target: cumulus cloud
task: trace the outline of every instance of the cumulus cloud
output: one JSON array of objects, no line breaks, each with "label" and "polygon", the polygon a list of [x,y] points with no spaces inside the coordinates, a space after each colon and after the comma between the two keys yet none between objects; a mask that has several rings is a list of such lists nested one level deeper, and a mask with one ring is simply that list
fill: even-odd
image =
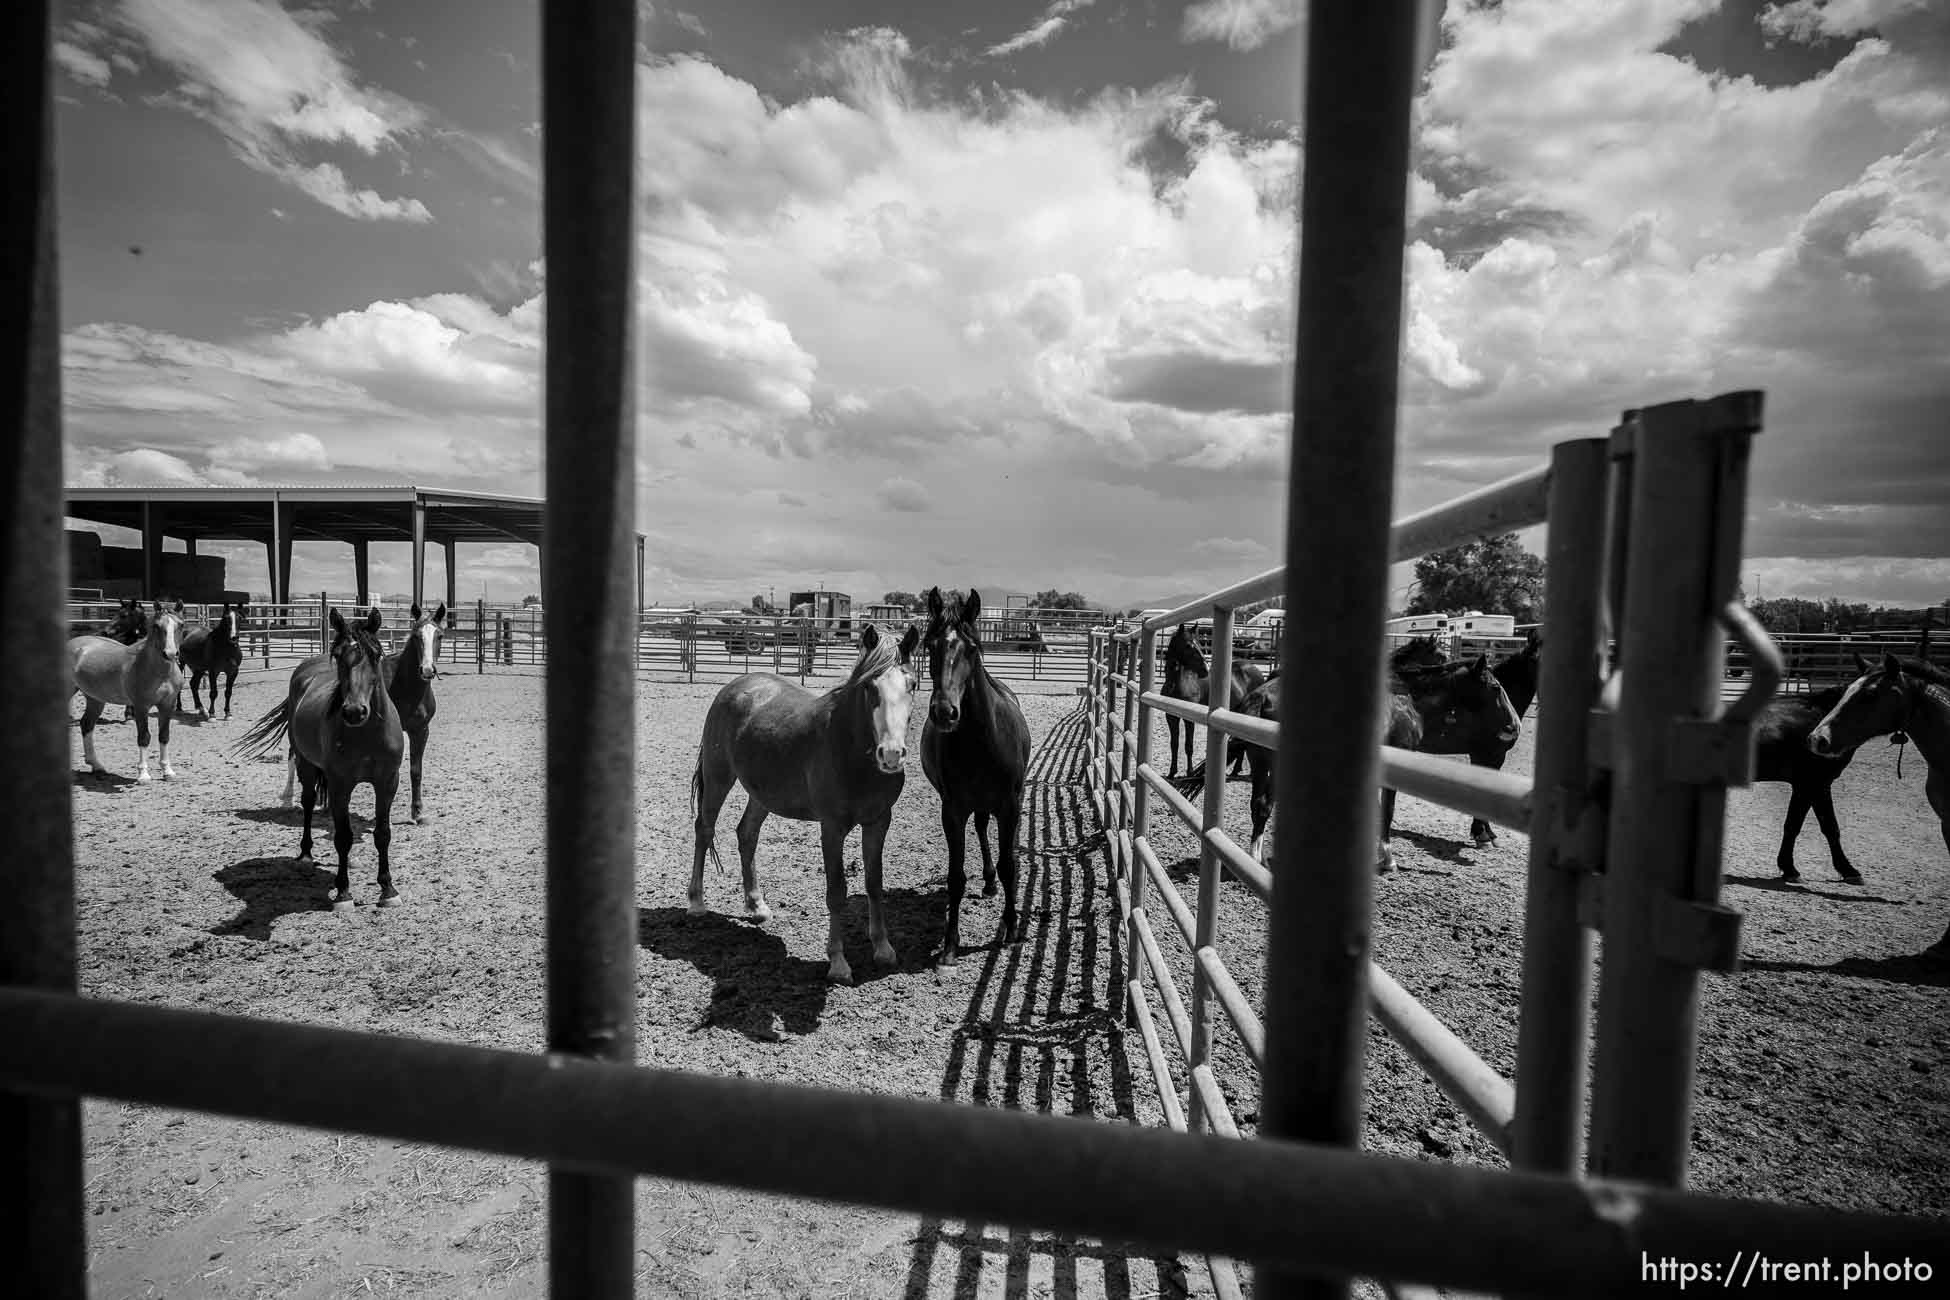
[{"label": "cumulus cloud", "polygon": [[108,84],[108,60],[131,61],[138,54],[168,69],[176,82],[166,101],[207,121],[222,133],[236,156],[251,167],[282,180],[329,208],[359,220],[431,221],[431,213],[418,198],[387,198],[350,180],[338,163],[305,157],[323,148],[346,148],[369,157],[397,147],[422,127],[426,111],[404,98],[361,83],[324,32],[331,15],[317,11],[288,12],[278,0],[119,0],[100,25],[72,24],[67,37],[68,55],[56,54],[70,74],[99,87]]}]

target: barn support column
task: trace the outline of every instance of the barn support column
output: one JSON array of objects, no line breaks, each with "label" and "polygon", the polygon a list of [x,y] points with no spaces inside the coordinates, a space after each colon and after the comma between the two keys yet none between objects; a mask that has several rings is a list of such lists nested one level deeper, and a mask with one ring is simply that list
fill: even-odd
[{"label": "barn support column", "polygon": [[[0,427],[19,431],[0,440],[0,608],[9,611],[9,669],[20,680],[51,684],[67,672],[63,465],[53,124],[50,4],[9,5],[0,19],[0,154],[9,160],[10,185],[0,192]],[[6,864],[7,906],[0,909],[0,984],[72,996],[77,989],[72,814],[72,756],[67,693],[45,690],[25,695],[0,756],[0,784],[10,799]],[[0,1165],[26,1192],[14,1211],[0,1216],[0,1251],[18,1294],[77,1300],[87,1295],[81,1100],[76,1095],[0,1091]]]},{"label": "barn support column", "polygon": [[281,604],[289,604],[291,600],[292,580],[291,575],[292,551],[295,534],[295,506],[273,497],[276,559],[274,570],[275,586],[274,600]]},{"label": "barn support column", "polygon": [[[1383,653],[1395,456],[1411,99],[1417,75],[1417,0],[1319,0],[1312,6],[1306,56],[1305,127],[1292,454],[1287,480],[1285,552],[1286,605],[1345,633],[1322,644],[1296,637],[1281,646],[1283,670],[1340,683],[1317,700],[1307,728],[1282,727],[1276,772],[1276,824],[1281,844],[1308,845],[1309,870],[1282,875],[1271,901],[1265,996],[1266,1055],[1262,1075],[1262,1138],[1358,1150],[1361,1137],[1375,853],[1377,844]],[[1268,1267],[1256,1274],[1261,1300],[1349,1296],[1349,1281]]]},{"label": "barn support column", "polygon": [[161,506],[145,501],[142,506],[143,585],[145,599],[160,600],[163,594],[160,589],[164,514]]},{"label": "barn support column", "polygon": [[[541,562],[549,663],[545,689],[546,967],[547,1049],[629,1066],[636,1060],[636,686],[629,547],[635,531],[636,436],[633,326],[637,5],[627,0],[558,0],[542,10],[543,227],[551,306],[545,337],[544,547]],[[634,1177],[553,1164],[549,1172],[549,1283],[554,1296],[630,1297],[636,1266]]]},{"label": "barn support column", "polygon": [[445,564],[445,603],[449,611],[455,608],[457,601],[457,539],[449,538],[444,540],[443,545]]},{"label": "barn support column", "polygon": [[370,606],[369,587],[369,540],[362,538],[357,538],[352,541],[355,573],[356,605],[362,608]]},{"label": "barn support column", "polygon": [[423,603],[424,593],[426,538],[426,511],[424,503],[416,496],[412,506],[412,568],[411,597],[413,605],[418,606]]}]

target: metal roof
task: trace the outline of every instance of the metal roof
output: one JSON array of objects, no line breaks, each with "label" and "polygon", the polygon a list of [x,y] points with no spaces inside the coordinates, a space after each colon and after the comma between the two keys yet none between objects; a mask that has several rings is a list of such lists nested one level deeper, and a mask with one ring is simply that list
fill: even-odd
[{"label": "metal roof", "polygon": [[540,498],[428,488],[410,484],[333,485],[294,484],[227,487],[165,485],[100,487],[70,486],[65,489],[67,516],[77,520],[142,530],[145,507],[161,508],[163,532],[184,539],[272,541],[272,502],[290,515],[293,537],[300,540],[412,540],[414,504],[425,507],[425,536],[428,543],[517,541],[540,546],[543,540],[544,501]]}]

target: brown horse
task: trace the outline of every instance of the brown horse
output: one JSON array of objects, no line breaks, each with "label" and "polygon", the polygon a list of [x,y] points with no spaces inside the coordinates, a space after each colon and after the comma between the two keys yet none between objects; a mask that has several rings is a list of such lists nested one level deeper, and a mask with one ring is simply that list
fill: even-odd
[{"label": "brown horse", "polygon": [[[227,720],[231,715],[231,697],[243,658],[240,636],[245,605],[224,603],[219,616],[207,626],[191,632],[182,640],[181,663],[187,673],[193,702],[200,716],[207,717],[214,713],[218,678],[221,673],[225,683],[224,715]],[[211,709],[206,713],[201,700],[199,686],[207,674],[211,695]]]},{"label": "brown horse", "polygon": [[[1843,755],[1878,735],[1900,735],[1915,743],[1928,768],[1924,793],[1939,822],[1946,849],[1950,849],[1950,674],[1918,658],[1902,659],[1886,652],[1879,669],[1856,656],[1860,675],[1846,687],[1840,701],[1816,724],[1807,742],[1816,755]],[[1926,951],[1929,957],[1950,962],[1950,933],[1950,929]]]},{"label": "brown horse", "polygon": [[411,625],[401,649],[383,657],[382,668],[386,691],[394,706],[409,745],[410,758],[411,818],[416,823],[423,821],[422,778],[424,756],[436,707],[434,687],[447,609],[444,602],[428,617],[417,604],[410,607]]},{"label": "brown horse", "polygon": [[[1525,649],[1498,662],[1491,671],[1513,710],[1518,724],[1505,728],[1486,726],[1449,728],[1426,737],[1417,748],[1428,753],[1467,755],[1471,765],[1500,770],[1507,755],[1521,736],[1521,720],[1538,692],[1541,640],[1534,630],[1528,635]],[[1452,663],[1438,658],[1432,663],[1403,662],[1404,654],[1419,643],[1411,641],[1390,661],[1398,678],[1405,679],[1413,674],[1453,667]],[[1484,819],[1472,818],[1470,828],[1472,842],[1480,849],[1497,841],[1494,827]]]},{"label": "brown horse", "polygon": [[69,666],[70,696],[79,691],[86,700],[80,723],[85,759],[92,774],[107,771],[96,755],[93,732],[106,703],[127,704],[136,724],[140,765],[137,780],[145,783],[152,780],[148,762],[149,710],[156,710],[158,722],[158,760],[164,779],[176,776],[168,757],[170,725],[182,684],[182,674],[177,663],[182,633],[182,602],[167,607],[153,602],[142,639],[131,645],[90,633],[71,638]]},{"label": "brown horse", "polygon": [[928,653],[932,694],[921,740],[922,770],[940,796],[942,825],[949,855],[948,900],[939,966],[955,966],[959,953],[959,914],[965,890],[965,839],[968,820],[973,816],[984,869],[984,895],[996,894],[998,868],[990,853],[987,830],[991,814],[996,819],[1004,911],[997,938],[1003,943],[1020,943],[1027,933],[1016,904],[1017,845],[1031,745],[1029,728],[1013,689],[986,670],[979,633],[980,596],[973,588],[955,609],[946,606],[938,585],[927,593],[929,620],[920,641]]},{"label": "brown horse", "polygon": [[882,901],[882,852],[895,803],[904,786],[906,738],[914,681],[908,664],[920,633],[912,626],[897,645],[868,622],[860,634],[860,654],[847,681],[817,696],[772,673],[749,673],[728,682],[715,697],[705,719],[693,782],[694,862],[687,907],[692,916],[704,913],[704,861],[708,851],[715,861],[714,830],[720,811],[734,784],[744,787],[748,798],[737,828],[747,915],[760,923],[772,915],[759,889],[754,863],[760,831],[768,814],[820,823],[829,921],[829,981],[853,982],[840,937],[847,893],[843,854],[847,833],[859,825],[868,905],[868,931],[877,963],[890,967],[898,959],[887,936]]},{"label": "brown horse", "polygon": [[[1168,642],[1165,655],[1165,678],[1160,692],[1164,697],[1201,705],[1211,705],[1210,671],[1206,659],[1194,643],[1189,624],[1178,624]],[[1248,693],[1266,681],[1266,674],[1257,665],[1235,661],[1232,666],[1230,689],[1225,707],[1239,711]],[[1185,740],[1186,780],[1193,780],[1202,774],[1202,768],[1195,767],[1193,750],[1197,727],[1193,722],[1182,722]],[[1177,777],[1178,747],[1181,719],[1168,713],[1166,719],[1171,755],[1167,780]],[[1234,746],[1229,765],[1231,775],[1238,776],[1246,758],[1238,746]]]},{"label": "brown horse", "polygon": [[373,844],[378,860],[379,906],[390,907],[402,902],[390,872],[391,813],[405,747],[399,716],[383,685],[383,650],[377,638],[383,615],[374,607],[360,625],[349,625],[334,607],[329,617],[334,636],[328,653],[306,659],[293,669],[286,699],[258,720],[237,744],[238,751],[254,756],[269,753],[281,737],[289,740],[289,776],[281,801],[289,808],[294,785],[301,785],[304,826],[297,861],[312,863],[312,818],[321,785],[330,803],[338,865],[335,886],[329,900],[334,910],[350,910],[354,905],[349,882],[349,851],[355,839],[350,820],[350,797],[357,784],[370,783],[374,792]]}]

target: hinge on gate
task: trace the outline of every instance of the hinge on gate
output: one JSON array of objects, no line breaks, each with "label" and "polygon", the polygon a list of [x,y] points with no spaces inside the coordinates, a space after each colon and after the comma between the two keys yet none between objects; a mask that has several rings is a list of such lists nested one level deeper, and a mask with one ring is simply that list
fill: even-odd
[{"label": "hinge on gate", "polygon": [[1687,784],[1744,787],[1752,784],[1756,755],[1756,741],[1750,720],[1677,718],[1670,723],[1667,740],[1666,769],[1668,779]]},{"label": "hinge on gate", "polygon": [[1657,954],[1669,961],[1699,969],[1730,973],[1738,970],[1742,913],[1727,906],[1666,896],[1660,900],[1655,943]]}]

